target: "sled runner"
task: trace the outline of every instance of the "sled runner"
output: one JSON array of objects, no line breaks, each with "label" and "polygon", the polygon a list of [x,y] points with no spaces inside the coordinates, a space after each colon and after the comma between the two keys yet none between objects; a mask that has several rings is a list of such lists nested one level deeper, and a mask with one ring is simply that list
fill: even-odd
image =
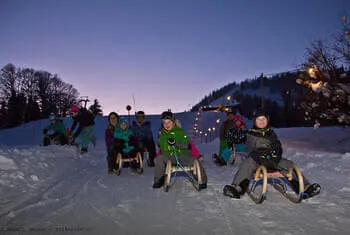
[{"label": "sled runner", "polygon": [[193,164],[190,166],[183,166],[180,162],[176,153],[175,144],[175,139],[171,139],[167,141],[171,146],[173,150],[175,159],[176,161],[176,165],[172,164],[171,160],[167,160],[166,164],[165,177],[164,188],[165,192],[168,192],[169,188],[174,184],[178,173],[183,172],[188,179],[193,185],[198,192],[202,189],[201,185],[203,184],[200,166],[198,159],[194,159]]},{"label": "sled runner", "polygon": [[131,167],[135,170],[136,173],[141,174],[143,173],[143,162],[141,153],[138,152],[135,157],[128,157],[124,156],[120,153],[117,154],[116,163],[118,167],[118,171],[117,169],[115,174],[120,175],[121,171],[121,169],[127,165]]},{"label": "sled runner", "polygon": [[236,163],[244,161],[247,157],[248,157],[246,152],[246,148],[245,144],[234,144],[232,148],[232,150],[230,156],[228,160],[228,162],[230,165],[234,165]]},{"label": "sled runner", "polygon": [[270,184],[278,191],[284,196],[291,201],[295,203],[299,203],[303,198],[304,186],[303,177],[299,168],[295,165],[291,168],[287,170],[267,171],[265,166],[260,165],[257,169],[254,175],[250,181],[250,186],[247,192],[250,197],[255,203],[260,204],[266,199],[267,195],[267,185]]}]

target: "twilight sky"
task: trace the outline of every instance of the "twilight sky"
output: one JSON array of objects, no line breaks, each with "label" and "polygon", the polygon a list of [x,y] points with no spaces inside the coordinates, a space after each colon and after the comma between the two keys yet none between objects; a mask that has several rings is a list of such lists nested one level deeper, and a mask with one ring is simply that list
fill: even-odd
[{"label": "twilight sky", "polygon": [[314,40],[327,38],[341,30],[341,15],[350,16],[350,1],[344,0],[108,0],[0,0],[0,68],[10,62],[19,67],[30,67],[38,70],[42,69],[59,76],[64,81],[73,85],[83,95],[93,99],[98,98],[103,107],[104,115],[114,110],[121,114],[127,114],[125,107],[128,103],[134,107],[133,96],[135,100],[136,110],[143,110],[148,114],[157,114],[169,108],[176,112],[187,110],[211,92],[233,81],[239,81],[257,76],[262,72],[268,74],[295,69],[302,61],[306,49]]}]

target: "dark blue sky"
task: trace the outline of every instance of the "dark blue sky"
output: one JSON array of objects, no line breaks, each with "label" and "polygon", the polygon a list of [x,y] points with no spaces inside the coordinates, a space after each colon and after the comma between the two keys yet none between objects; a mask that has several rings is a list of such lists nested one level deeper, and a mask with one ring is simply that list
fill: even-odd
[{"label": "dark blue sky", "polygon": [[350,1],[342,0],[190,0],[102,0],[98,1],[68,0],[0,0],[0,67],[10,62],[20,67],[31,67],[35,69],[43,69],[60,76],[64,81],[73,85],[84,95],[99,99],[106,114],[111,111],[116,111],[122,114],[126,113],[125,107],[128,103],[133,106],[134,95],[137,110],[141,109],[148,113],[159,113],[169,108],[176,112],[188,109],[211,91],[229,83],[257,76],[262,72],[268,74],[295,69],[302,61],[306,49],[314,40],[327,38],[341,30],[341,16],[350,14]]}]

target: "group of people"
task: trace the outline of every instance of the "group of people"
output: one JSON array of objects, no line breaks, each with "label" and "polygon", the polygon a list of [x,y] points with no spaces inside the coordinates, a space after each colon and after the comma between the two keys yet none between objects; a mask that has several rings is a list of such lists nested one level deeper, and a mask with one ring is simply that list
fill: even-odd
[{"label": "group of people", "polygon": [[[149,167],[155,167],[155,171],[153,188],[159,188],[163,186],[164,182],[165,167],[166,163],[169,158],[175,165],[175,159],[173,154],[177,154],[179,161],[187,165],[192,164],[197,155],[193,157],[192,150],[192,146],[190,140],[183,129],[180,126],[179,122],[174,116],[172,112],[168,111],[163,112],[161,116],[161,126],[158,135],[157,143],[159,151],[157,155],[156,150],[156,144],[154,140],[150,122],[145,119],[145,113],[139,110],[136,114],[136,119],[129,128],[127,124],[126,120],[122,119],[117,113],[111,112],[108,116],[108,124],[105,133],[105,140],[107,151],[107,159],[108,173],[112,174],[118,172],[118,166],[116,163],[116,157],[119,152],[123,158],[130,158],[135,157],[136,153],[143,153],[147,150],[149,158],[147,163]],[[201,189],[206,187],[207,183],[206,174],[204,168],[200,166],[202,178],[202,182],[198,182]],[[169,137],[170,138],[174,139],[176,143],[175,153],[168,142]],[[131,164],[131,168],[137,167],[136,162],[132,161]],[[154,160],[157,156],[157,161]]]},{"label": "group of people", "polygon": [[[112,174],[118,172],[118,167],[116,163],[116,157],[119,152],[124,157],[135,157],[136,153],[143,153],[148,152],[148,161],[147,163],[150,168],[155,166],[154,159],[156,156],[156,149],[150,122],[145,119],[145,113],[142,111],[138,111],[136,114],[136,120],[132,122],[132,126],[129,126],[126,120],[121,118],[116,112],[111,112],[108,116],[108,122],[107,127],[105,131],[105,140],[107,152],[107,159],[108,173]],[[132,161],[131,164],[132,169],[136,169],[137,167],[136,163]]]},{"label": "group of people", "polygon": [[[152,187],[159,188],[163,186],[165,178],[165,169],[167,160],[171,160],[175,164],[174,154],[176,154],[180,162],[186,165],[191,165],[196,157],[191,150],[195,147],[178,122],[170,111],[163,112],[161,116],[161,126],[159,130],[157,142],[159,152],[156,154],[156,144],[154,140],[150,122],[146,120],[144,111],[140,111],[136,113],[136,119],[130,127],[126,120],[121,118],[116,112],[111,112],[108,116],[108,123],[105,133],[105,140],[107,151],[107,159],[108,173],[112,174],[118,171],[118,167],[116,163],[116,157],[119,152],[124,157],[134,157],[137,152],[143,153],[147,151],[149,155],[148,166],[155,167],[154,181]],[[222,164],[226,164],[227,160],[223,155],[225,149],[240,148],[247,153],[247,157],[240,166],[233,179],[232,183],[224,186],[223,195],[234,198],[239,198],[247,191],[251,177],[259,165],[263,165],[269,170],[289,171],[287,170],[295,164],[293,162],[282,157],[283,151],[281,143],[277,136],[270,125],[270,116],[266,110],[259,109],[254,112],[253,125],[252,129],[246,129],[242,116],[236,114],[232,111],[227,112],[227,119],[222,125],[220,131],[220,142],[219,155],[216,156],[216,161]],[[86,112],[90,111],[73,107],[71,110],[74,121],[71,130],[73,130],[79,122],[78,130],[73,135],[73,142],[76,137],[80,136],[82,140],[82,152],[87,151],[89,141],[89,137],[93,130],[94,124],[93,118]],[[58,138],[64,143],[64,125],[53,116],[50,116],[51,123],[44,131],[45,134],[50,129],[54,129]],[[311,184],[303,175],[304,186],[305,190],[303,194],[304,199],[312,197],[320,193],[321,187],[318,183]],[[199,183],[199,188],[203,189],[207,187],[207,178],[205,170],[201,163],[199,163],[203,181]],[[175,140],[176,145],[174,150],[168,140],[171,139]],[[299,182],[292,182],[290,182],[297,192]],[[131,162],[131,168],[137,168],[136,162]]]},{"label": "group of people", "polygon": [[49,145],[53,141],[59,144],[63,145],[67,144],[76,145],[76,140],[78,137],[81,141],[81,147],[80,152],[83,154],[88,152],[88,148],[90,140],[92,140],[92,135],[94,128],[95,122],[93,113],[85,108],[80,108],[77,106],[71,106],[70,113],[73,120],[72,126],[70,128],[66,129],[64,125],[63,120],[59,118],[53,113],[50,114],[49,119],[50,123],[44,128],[43,133],[44,134],[43,141],[43,145],[45,146]]}]

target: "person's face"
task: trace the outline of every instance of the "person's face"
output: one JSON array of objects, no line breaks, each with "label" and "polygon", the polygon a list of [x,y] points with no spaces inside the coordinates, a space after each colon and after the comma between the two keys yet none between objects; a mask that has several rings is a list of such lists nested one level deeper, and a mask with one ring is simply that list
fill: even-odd
[{"label": "person's face", "polygon": [[174,127],[175,123],[175,122],[169,119],[165,119],[167,120],[163,120],[163,128],[168,131],[169,131]]},{"label": "person's face", "polygon": [[52,121],[51,119],[51,124],[54,125],[56,121],[54,118]]},{"label": "person's face", "polygon": [[266,127],[268,123],[268,121],[266,117],[264,116],[260,116],[256,118],[255,123],[258,128],[262,129]]},{"label": "person's face", "polygon": [[145,115],[138,115],[137,114],[136,119],[137,122],[141,122],[145,120]]},{"label": "person's face", "polygon": [[76,110],[75,112],[71,112],[71,114],[74,118],[75,117],[79,114],[78,113]]},{"label": "person's face", "polygon": [[110,117],[109,121],[111,125],[115,126],[115,128],[118,124],[118,119],[116,115],[112,114]]},{"label": "person's face", "polygon": [[236,126],[240,126],[242,124],[241,121],[237,120],[235,123]]},{"label": "person's face", "polygon": [[230,119],[231,121],[234,120],[234,114],[233,113],[229,113],[227,117],[229,121]]},{"label": "person's face", "polygon": [[127,124],[126,123],[122,123],[120,126],[121,129],[124,130],[127,128]]}]

